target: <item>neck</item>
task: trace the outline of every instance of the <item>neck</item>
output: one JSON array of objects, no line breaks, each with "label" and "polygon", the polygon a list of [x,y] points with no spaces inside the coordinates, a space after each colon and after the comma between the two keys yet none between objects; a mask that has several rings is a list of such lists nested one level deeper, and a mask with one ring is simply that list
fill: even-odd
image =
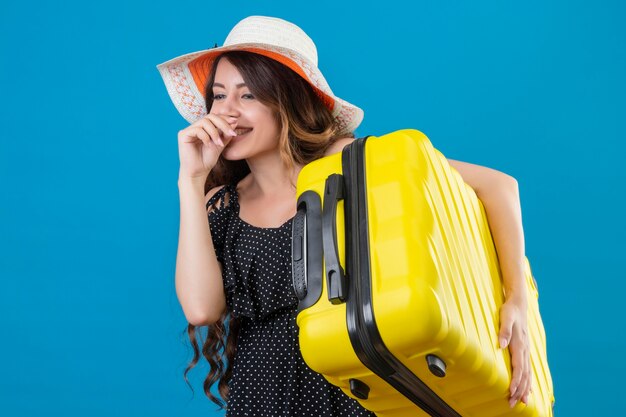
[{"label": "neck", "polygon": [[278,196],[286,194],[295,194],[295,186],[297,178],[302,166],[296,165],[290,170],[285,166],[278,151],[270,154],[260,155],[254,158],[246,160],[251,172],[247,187],[253,192],[265,196]]}]

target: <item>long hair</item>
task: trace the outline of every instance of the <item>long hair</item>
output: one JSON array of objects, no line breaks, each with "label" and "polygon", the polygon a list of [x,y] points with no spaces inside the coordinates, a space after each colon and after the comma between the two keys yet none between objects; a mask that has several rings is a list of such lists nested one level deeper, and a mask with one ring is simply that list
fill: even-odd
[{"label": "long hair", "polygon": [[[339,135],[337,125],[331,112],[311,85],[299,75],[279,62],[265,56],[244,51],[228,51],[219,56],[213,63],[205,88],[206,108],[210,110],[213,102],[212,89],[218,62],[222,59],[226,59],[237,68],[250,90],[260,102],[272,109],[280,130],[279,147],[281,158],[286,168],[290,170],[297,164],[304,165],[323,156],[328,147],[341,137],[354,137],[353,133]],[[188,323],[187,332],[192,344],[194,355],[184,373],[185,381],[187,373],[198,363],[201,353],[209,363],[211,369],[204,382],[204,391],[208,398],[223,409],[228,400],[228,384],[232,375],[232,364],[236,349],[239,320],[225,314],[219,321],[209,326],[204,340],[200,337],[202,345],[201,352],[198,344],[196,326]],[[250,172],[246,160],[230,161],[220,156],[216,165],[211,171],[205,183],[205,194],[217,185],[236,184]],[[209,389],[218,381],[218,391],[223,401],[215,397]]]}]

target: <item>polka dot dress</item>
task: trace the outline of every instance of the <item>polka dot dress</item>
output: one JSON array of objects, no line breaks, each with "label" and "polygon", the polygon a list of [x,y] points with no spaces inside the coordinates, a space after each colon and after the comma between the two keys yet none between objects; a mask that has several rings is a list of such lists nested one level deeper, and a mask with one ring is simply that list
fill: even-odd
[{"label": "polka dot dress", "polygon": [[293,290],[291,274],[291,220],[276,228],[261,228],[250,225],[239,217],[238,195],[235,186],[227,185],[217,192],[206,205],[214,207],[208,217],[217,257],[222,264],[227,306],[233,316],[240,317],[241,322],[226,414],[227,417],[256,416],[288,417],[375,416],[326,380],[323,376],[311,370],[304,361],[299,350],[298,331],[295,320],[298,301]]}]

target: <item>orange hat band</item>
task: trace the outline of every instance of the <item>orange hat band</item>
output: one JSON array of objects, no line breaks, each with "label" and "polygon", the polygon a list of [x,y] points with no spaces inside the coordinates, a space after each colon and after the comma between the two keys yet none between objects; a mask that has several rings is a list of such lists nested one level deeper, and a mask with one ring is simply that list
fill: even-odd
[{"label": "orange hat band", "polygon": [[[297,63],[281,54],[258,48],[239,48],[235,50],[242,50],[266,56],[279,62],[286,66],[295,72],[308,82],[325,105],[332,111],[335,105],[335,99],[329,96],[313,84],[302,69]],[[205,88],[213,62],[221,54],[225,52],[223,51],[216,53],[209,52],[194,59],[188,63],[188,67],[198,90],[205,97]]]}]

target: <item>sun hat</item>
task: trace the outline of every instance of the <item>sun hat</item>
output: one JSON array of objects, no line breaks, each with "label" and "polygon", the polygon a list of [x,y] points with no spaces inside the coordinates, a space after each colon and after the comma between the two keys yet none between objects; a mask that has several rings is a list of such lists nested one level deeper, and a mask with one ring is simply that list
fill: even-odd
[{"label": "sun hat", "polygon": [[250,16],[237,23],[231,30],[222,46],[182,55],[156,66],[165,83],[168,92],[179,113],[191,124],[207,114],[204,94],[204,90],[212,64],[217,57],[225,51],[240,50],[252,52],[266,56],[282,63],[303,77],[313,88],[317,94],[331,111],[337,123],[339,133],[351,133],[361,123],[364,114],[363,110],[334,95],[318,67],[317,49],[311,38],[298,26],[283,19],[263,16]]}]

